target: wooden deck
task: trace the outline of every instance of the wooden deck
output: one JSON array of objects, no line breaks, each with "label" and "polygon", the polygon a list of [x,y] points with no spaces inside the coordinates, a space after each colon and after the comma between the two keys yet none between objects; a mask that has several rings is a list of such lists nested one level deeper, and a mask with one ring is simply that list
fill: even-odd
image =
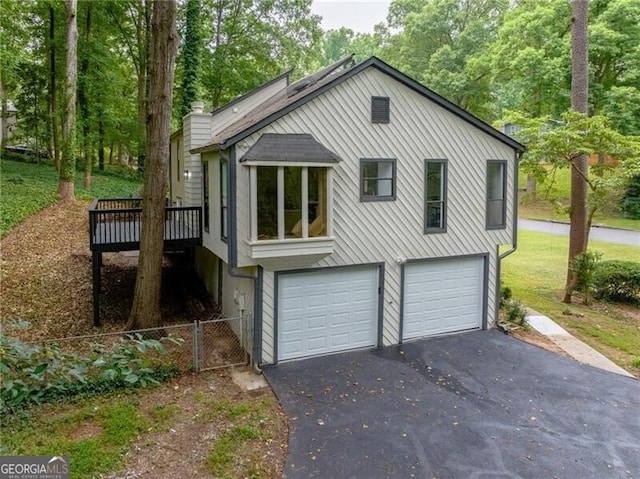
[{"label": "wooden deck", "polygon": [[[142,200],[137,198],[96,199],[89,209],[89,237],[93,266],[93,291],[94,325],[100,325],[99,312],[100,272],[102,261],[102,253],[107,252],[130,251],[140,250],[141,206]],[[196,246],[202,245],[202,210],[201,206],[177,207],[166,206],[164,216],[164,252],[185,251]]]},{"label": "wooden deck", "polygon": [[[90,236],[90,250],[100,252],[138,250],[140,243],[141,215],[141,199],[96,199],[89,210]],[[202,244],[202,210],[200,206],[190,207],[165,207],[164,247],[165,251],[179,251]]]}]

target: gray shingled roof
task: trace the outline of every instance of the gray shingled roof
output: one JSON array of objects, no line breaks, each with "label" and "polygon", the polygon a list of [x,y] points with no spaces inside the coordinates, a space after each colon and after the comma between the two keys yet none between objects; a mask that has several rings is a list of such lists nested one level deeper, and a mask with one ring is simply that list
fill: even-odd
[{"label": "gray shingled roof", "polygon": [[526,150],[523,145],[501,132],[407,76],[376,57],[372,57],[354,66],[348,67],[352,57],[347,57],[315,74],[291,85],[278,94],[258,106],[242,118],[215,134],[210,142],[192,150],[192,154],[213,150],[227,148],[316,97],[328,89],[370,67],[375,68],[388,75],[407,87],[413,90],[495,138],[520,152]]},{"label": "gray shingled roof", "polygon": [[274,161],[297,162],[328,163],[337,163],[341,160],[336,154],[321,144],[311,134],[282,134],[268,133],[262,135],[258,140],[245,154],[239,161],[241,162],[254,161]]},{"label": "gray shingled roof", "polygon": [[266,119],[271,115],[277,114],[290,105],[303,99],[322,87],[347,73],[351,70],[347,65],[352,61],[353,55],[349,55],[319,72],[304,78],[290,85],[285,89],[257,107],[235,122],[215,134],[210,142],[193,150],[198,152],[216,145],[223,145],[226,141],[243,132],[252,126]]}]

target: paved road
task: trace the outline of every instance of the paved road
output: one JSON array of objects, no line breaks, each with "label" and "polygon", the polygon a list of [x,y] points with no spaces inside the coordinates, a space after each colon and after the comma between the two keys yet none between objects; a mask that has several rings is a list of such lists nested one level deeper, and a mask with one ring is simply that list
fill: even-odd
[{"label": "paved road", "polygon": [[[591,227],[590,239],[626,245],[640,246],[640,232],[620,229],[601,227]],[[524,219],[519,219],[518,224],[520,229],[542,232],[560,236],[569,236],[569,225],[564,223],[560,223],[548,221],[543,221]]]},{"label": "paved road", "polygon": [[412,342],[379,350],[359,351],[284,363],[263,370],[290,420],[289,451],[285,472],[288,479],[459,478],[553,478],[574,479],[597,478],[640,478],[640,381],[581,364],[492,330],[473,332]]}]

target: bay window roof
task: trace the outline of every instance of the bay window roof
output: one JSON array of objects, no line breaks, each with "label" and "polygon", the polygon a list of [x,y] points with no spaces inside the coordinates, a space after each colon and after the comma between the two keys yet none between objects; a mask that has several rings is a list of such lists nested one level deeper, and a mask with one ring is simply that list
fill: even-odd
[{"label": "bay window roof", "polygon": [[286,134],[266,133],[261,136],[242,157],[239,161],[246,164],[277,163],[305,164],[309,163],[321,165],[330,165],[337,164],[341,159],[333,152],[321,144],[310,134]]}]

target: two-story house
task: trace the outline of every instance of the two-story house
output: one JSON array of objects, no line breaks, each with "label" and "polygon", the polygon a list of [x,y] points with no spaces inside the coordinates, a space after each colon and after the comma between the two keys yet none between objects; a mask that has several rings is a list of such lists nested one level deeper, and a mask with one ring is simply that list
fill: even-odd
[{"label": "two-story house", "polygon": [[354,65],[351,56],[290,85],[287,73],[207,115],[198,110],[186,115],[183,129],[172,135],[171,194],[173,202],[202,205],[204,222],[203,245],[196,253],[196,269],[227,317],[243,316],[245,343],[255,366],[359,348],[393,345],[417,338],[491,327],[497,320],[501,259],[516,248],[516,189],[518,159],[525,147],[375,57]]}]

